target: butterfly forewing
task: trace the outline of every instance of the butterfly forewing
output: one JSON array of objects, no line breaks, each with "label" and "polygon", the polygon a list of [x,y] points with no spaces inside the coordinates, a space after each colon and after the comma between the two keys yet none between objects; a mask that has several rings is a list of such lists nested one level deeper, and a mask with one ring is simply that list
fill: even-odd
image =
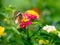
[{"label": "butterfly forewing", "polygon": [[22,14],[18,11],[17,10],[14,14],[14,22],[15,24],[20,23],[20,22],[22,18]]}]

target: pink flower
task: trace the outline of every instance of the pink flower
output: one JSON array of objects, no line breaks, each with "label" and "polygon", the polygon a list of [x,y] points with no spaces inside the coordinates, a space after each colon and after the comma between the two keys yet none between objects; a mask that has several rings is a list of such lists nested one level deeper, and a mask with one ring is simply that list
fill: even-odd
[{"label": "pink flower", "polygon": [[27,29],[25,28],[33,23],[29,21],[27,22],[21,22],[20,24],[20,28],[22,28]]},{"label": "pink flower", "polygon": [[39,18],[39,17],[38,13],[33,10],[29,10],[27,11],[23,14],[23,15],[29,19],[32,20],[34,19],[35,20]]},{"label": "pink flower", "polygon": [[20,28],[22,28],[26,29],[26,27],[32,24],[32,20],[35,20],[39,18],[39,16],[37,12],[33,10],[29,10],[24,13],[23,14],[23,18],[20,23],[19,26],[20,24]]}]

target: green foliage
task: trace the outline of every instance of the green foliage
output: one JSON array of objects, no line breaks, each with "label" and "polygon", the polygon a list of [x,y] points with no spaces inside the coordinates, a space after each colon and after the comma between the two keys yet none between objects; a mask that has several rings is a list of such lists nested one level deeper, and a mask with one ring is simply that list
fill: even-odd
[{"label": "green foliage", "polygon": [[[1,0],[0,3],[0,26],[3,26],[5,28],[6,36],[1,37],[0,40],[0,45],[42,45],[40,44],[39,43],[40,38],[41,39],[45,40],[49,40],[49,43],[45,45],[59,45],[60,43],[60,39],[57,34],[57,31],[56,34],[48,33],[46,31],[42,30],[42,27],[46,25],[52,25],[56,26],[56,28],[60,33],[60,0]],[[18,25],[14,24],[14,14],[15,10],[19,11],[24,12],[27,10],[31,9],[32,8],[37,8],[40,12],[40,16],[39,14],[40,18],[38,21],[34,21],[33,24],[29,26],[26,30],[18,28],[17,29]]]}]

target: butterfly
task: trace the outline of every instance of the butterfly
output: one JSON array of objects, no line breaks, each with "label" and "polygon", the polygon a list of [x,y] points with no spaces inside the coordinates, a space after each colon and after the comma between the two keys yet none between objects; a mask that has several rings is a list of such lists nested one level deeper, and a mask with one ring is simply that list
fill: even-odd
[{"label": "butterfly", "polygon": [[15,24],[19,24],[23,17],[21,12],[17,11],[15,11],[14,16],[14,22]]}]

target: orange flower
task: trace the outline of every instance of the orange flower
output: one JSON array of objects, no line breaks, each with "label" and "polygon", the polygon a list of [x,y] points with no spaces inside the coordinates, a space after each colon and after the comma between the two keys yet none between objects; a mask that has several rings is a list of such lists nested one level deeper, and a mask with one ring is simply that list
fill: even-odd
[{"label": "orange flower", "polygon": [[26,22],[30,20],[26,17],[24,16],[23,16],[23,20],[22,18],[21,22]]}]

